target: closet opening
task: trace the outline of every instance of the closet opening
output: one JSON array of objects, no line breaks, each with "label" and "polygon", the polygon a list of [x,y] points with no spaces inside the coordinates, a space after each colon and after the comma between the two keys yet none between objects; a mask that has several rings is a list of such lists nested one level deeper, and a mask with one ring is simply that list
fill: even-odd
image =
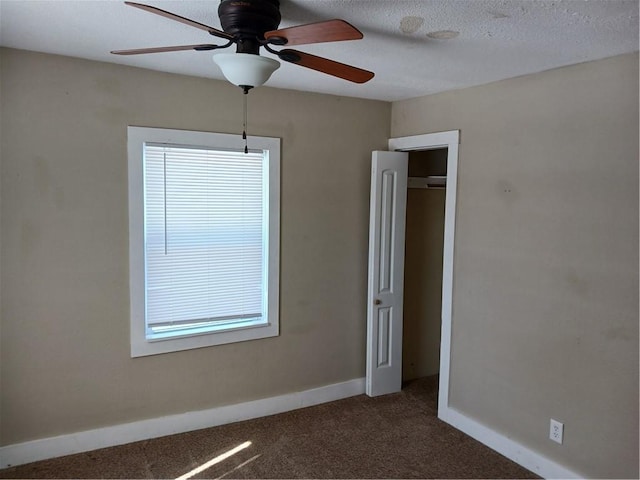
[{"label": "closet opening", "polygon": [[410,386],[433,390],[437,399],[438,393],[438,376],[440,369],[440,356],[442,312],[443,258],[445,218],[445,207],[448,148],[410,151],[408,159],[408,178],[405,244],[404,295],[402,357],[402,376],[403,388]]}]

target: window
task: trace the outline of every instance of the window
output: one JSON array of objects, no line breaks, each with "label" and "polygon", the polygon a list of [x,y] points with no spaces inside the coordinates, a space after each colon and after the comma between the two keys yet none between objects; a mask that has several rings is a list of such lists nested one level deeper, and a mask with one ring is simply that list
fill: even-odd
[{"label": "window", "polygon": [[128,127],[131,327],[131,355],[135,357],[274,336],[278,335],[279,239],[279,186],[280,140],[274,138],[252,137],[248,139],[251,150],[245,155],[242,137],[235,135],[137,127]]}]

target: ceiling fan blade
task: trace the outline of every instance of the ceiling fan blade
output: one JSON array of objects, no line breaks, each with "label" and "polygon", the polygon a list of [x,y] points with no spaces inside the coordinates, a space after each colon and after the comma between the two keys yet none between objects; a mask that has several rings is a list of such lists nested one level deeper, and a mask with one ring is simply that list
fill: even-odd
[{"label": "ceiling fan blade", "polygon": [[206,31],[212,35],[230,40],[234,38],[233,36],[223,31],[172,13],[152,6],[137,3],[129,1],[125,1],[125,4],[131,6],[168,18],[199,29]]},{"label": "ceiling fan blade", "polygon": [[112,54],[123,55],[132,55],[154,53],[171,52],[175,51],[194,50],[198,51],[213,50],[221,47],[222,46],[211,44],[200,44],[198,45],[172,46],[164,47],[145,48],[139,49],[121,50],[111,51]]},{"label": "ceiling fan blade", "polygon": [[370,80],[374,77],[374,73],[360,68],[334,61],[329,59],[290,49],[285,49],[277,53],[281,60],[289,62],[327,74],[353,82],[362,84]]},{"label": "ceiling fan blade", "polygon": [[[289,46],[294,45],[309,44],[327,42],[350,40],[362,39],[363,35],[359,30],[344,20],[334,19],[335,20],[324,21],[266,32],[264,35],[266,40],[272,40],[268,43],[280,44]],[[280,39],[286,39],[285,43]]]}]

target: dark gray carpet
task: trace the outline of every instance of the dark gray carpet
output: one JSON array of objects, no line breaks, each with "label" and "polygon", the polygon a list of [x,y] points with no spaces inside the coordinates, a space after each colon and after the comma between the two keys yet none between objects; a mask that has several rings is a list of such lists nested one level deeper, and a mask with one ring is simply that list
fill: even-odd
[{"label": "dark gray carpet", "polygon": [[191,477],[196,478],[492,478],[540,478],[532,473],[437,419],[437,376],[409,382],[401,393],[375,398],[362,395],[274,416],[83,453],[0,470],[0,478],[151,478],[176,479],[249,440],[250,446]]}]

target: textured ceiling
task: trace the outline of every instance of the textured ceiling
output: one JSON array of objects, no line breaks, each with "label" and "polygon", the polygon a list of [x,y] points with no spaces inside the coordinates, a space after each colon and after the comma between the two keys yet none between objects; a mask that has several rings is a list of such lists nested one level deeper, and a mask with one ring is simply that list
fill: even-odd
[{"label": "textured ceiling", "polygon": [[[268,86],[392,101],[461,88],[638,50],[638,0],[281,0],[282,27],[341,17],[358,27],[364,34],[364,40],[301,46],[297,49],[374,71],[377,76],[367,84],[357,85],[285,62],[268,82]],[[121,0],[0,0],[0,44],[9,47],[72,56],[197,76],[222,79],[221,73],[211,59],[212,52],[189,51],[122,57],[109,54],[109,50],[204,43],[216,40],[202,31],[126,5]],[[217,15],[218,0],[137,0],[220,29]]]}]

